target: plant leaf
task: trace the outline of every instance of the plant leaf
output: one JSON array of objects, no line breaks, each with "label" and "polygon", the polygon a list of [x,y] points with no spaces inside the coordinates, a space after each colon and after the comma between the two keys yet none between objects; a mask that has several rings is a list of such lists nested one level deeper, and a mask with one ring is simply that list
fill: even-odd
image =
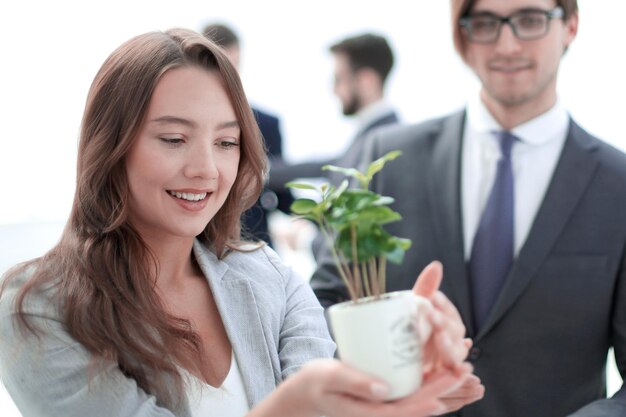
[{"label": "plant leaf", "polygon": [[386,154],[380,158],[370,163],[368,167],[365,175],[367,178],[369,183],[375,174],[382,170],[386,162],[390,161],[395,159],[403,153],[401,151],[395,150],[396,151],[391,151]]},{"label": "plant leaf", "polygon": [[304,215],[309,214],[319,205],[315,200],[302,198],[296,200],[291,204],[290,208],[292,212],[299,215]]},{"label": "plant leaf", "polygon": [[295,182],[287,182],[285,185],[286,187],[295,189],[312,190],[319,191],[319,190],[315,185],[307,183]]},{"label": "plant leaf", "polygon": [[[372,162],[364,173],[352,168],[344,168],[331,165],[326,165],[321,169],[340,173],[358,180],[360,186],[350,188],[350,181],[346,179],[337,187],[325,182],[318,187],[311,184],[293,182],[287,183],[287,187],[308,190],[317,190],[322,200],[318,202],[307,198],[298,199],[291,205],[291,210],[300,217],[315,221],[329,239],[334,239],[334,243],[331,247],[333,257],[338,266],[341,277],[346,282],[353,300],[361,296],[358,289],[367,287],[366,283],[353,282],[359,276],[348,273],[349,269],[340,265],[351,261],[372,265],[371,261],[384,263],[385,259],[394,263],[400,263],[411,244],[410,240],[393,236],[384,229],[384,225],[401,219],[401,215],[390,207],[394,199],[369,190],[369,185],[374,175],[383,169],[385,164],[401,155],[401,151],[393,151]],[[383,282],[382,277],[371,276],[367,279]],[[368,268],[371,274],[377,274],[377,268]]]}]

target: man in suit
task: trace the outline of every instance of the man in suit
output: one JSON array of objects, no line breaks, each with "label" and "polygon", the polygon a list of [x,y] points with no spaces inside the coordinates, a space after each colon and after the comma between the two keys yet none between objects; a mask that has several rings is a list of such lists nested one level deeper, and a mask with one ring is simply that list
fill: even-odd
[{"label": "man in suit", "polygon": [[[334,59],[334,93],[341,102],[343,115],[350,117],[354,117],[357,123],[356,132],[346,150],[336,157],[325,160],[318,160],[289,165],[278,161],[271,166],[269,185],[279,190],[287,182],[300,178],[325,178],[337,186],[344,177],[329,171],[322,171],[322,167],[327,164],[345,167],[356,167],[360,159],[365,137],[377,128],[399,122],[398,114],[385,99],[385,85],[394,62],[393,52],[387,40],[381,36],[370,32],[346,38],[332,45],[330,49]],[[323,235],[319,234],[313,239],[311,251],[315,257],[323,243]]]},{"label": "man in suit", "polygon": [[272,164],[269,183],[277,187],[283,186],[287,182],[297,178],[316,178],[330,175],[331,180],[337,180],[334,176],[321,170],[322,166],[329,164],[347,167],[355,167],[359,160],[365,137],[376,128],[399,122],[398,114],[385,99],[385,85],[394,63],[393,53],[387,40],[381,36],[370,32],[345,38],[329,47],[334,59],[334,93],[341,102],[343,115],[350,117],[354,117],[357,123],[356,132],[344,153],[326,160],[305,162],[291,165],[281,164]]},{"label": "man in suit", "polygon": [[[252,237],[267,242],[271,247],[273,244],[269,230],[268,217],[273,210],[278,209],[285,213],[290,213],[290,208],[293,198],[291,192],[283,186],[273,187],[267,184],[257,203],[243,214],[242,221],[242,230]],[[262,135],[264,139],[270,162],[278,164],[282,161],[282,137],[280,129],[280,121],[277,116],[263,111],[253,106],[252,110],[258,123]],[[240,43],[239,38],[233,29],[223,23],[213,23],[205,26],[203,30],[204,35],[215,42],[223,48],[226,54],[235,67],[239,69],[240,59]]]},{"label": "man in suit", "polygon": [[[557,96],[557,74],[561,58],[577,34],[578,12],[576,0],[452,0],[452,17],[456,50],[481,81],[480,94],[462,111],[417,125],[380,130],[367,142],[363,164],[398,148],[404,154],[375,176],[372,187],[378,192],[395,198],[394,207],[404,219],[387,227],[390,232],[414,241],[402,265],[388,265],[388,291],[407,289],[418,272],[434,259],[442,260],[445,272],[442,289],[457,306],[474,344],[468,356],[486,389],[484,399],[455,411],[454,417],[601,417],[626,416],[626,391],[623,387],[610,399],[606,399],[605,368],[608,349],[613,346],[621,376],[626,376],[626,155],[584,131],[567,113]],[[347,294],[327,255],[311,280],[314,291],[325,308],[347,298]]]}]

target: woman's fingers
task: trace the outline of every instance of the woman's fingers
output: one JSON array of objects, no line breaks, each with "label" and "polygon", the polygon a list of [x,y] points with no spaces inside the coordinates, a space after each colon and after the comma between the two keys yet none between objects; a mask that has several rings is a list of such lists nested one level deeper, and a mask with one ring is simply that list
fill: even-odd
[{"label": "woman's fingers", "polygon": [[388,391],[386,385],[376,379],[335,360],[317,360],[305,365],[300,372],[308,374],[302,381],[301,389],[306,390],[316,406],[316,411],[329,417],[424,417],[441,414],[453,406],[468,400],[468,395],[462,394],[468,390],[457,392],[462,387],[472,367],[467,365],[461,375],[445,369],[438,370],[425,378],[421,387],[408,397],[389,402],[384,401]]},{"label": "woman's fingers", "polygon": [[466,330],[459,312],[451,301],[441,292],[438,291],[431,297],[431,301],[436,311],[443,315],[445,319],[441,321],[450,327],[450,330],[454,331],[455,336],[463,338],[465,336]]},{"label": "woman's fingers", "polygon": [[423,269],[419,275],[412,291],[416,294],[430,299],[431,296],[438,290],[443,277],[443,265],[438,261],[433,261]]},{"label": "woman's fingers", "polygon": [[440,363],[449,368],[453,369],[465,360],[470,346],[464,338],[465,327],[456,320],[446,318],[443,314],[435,310],[428,312],[428,318],[431,323],[432,331],[430,338],[424,347],[424,358],[429,366]]},{"label": "woman's fingers", "polygon": [[322,395],[329,393],[340,393],[370,401],[381,401],[385,399],[388,393],[388,388],[385,383],[363,372],[357,370],[337,360],[316,360],[308,363],[302,370],[311,373],[313,383],[318,383]]},{"label": "woman's fingers", "polygon": [[460,376],[446,370],[442,370],[432,375],[427,379],[424,380],[422,386],[411,395],[394,401],[373,403],[351,398],[344,398],[342,399],[350,404],[345,409],[355,413],[353,414],[338,415],[341,417],[355,416],[362,417],[424,417],[443,414],[447,410],[447,406],[439,398],[447,394],[456,390],[461,386],[466,375]]},{"label": "woman's fingers", "polygon": [[462,385],[455,390],[450,392],[439,398],[439,399],[446,407],[446,412],[453,412],[468,404],[472,403],[484,397],[485,389],[478,377],[474,375],[468,375]]},{"label": "woman's fingers", "polygon": [[464,337],[463,342],[466,348],[469,352],[469,350],[473,345],[473,340],[470,338],[465,338]]},{"label": "woman's fingers", "polygon": [[446,370],[441,370],[432,374],[427,378],[425,378],[421,387],[415,393],[408,397],[398,401],[396,405],[402,409],[406,410],[406,414],[397,414],[410,416],[419,415],[439,415],[447,412],[448,406],[440,399],[457,390],[463,383],[468,374],[458,375]]}]

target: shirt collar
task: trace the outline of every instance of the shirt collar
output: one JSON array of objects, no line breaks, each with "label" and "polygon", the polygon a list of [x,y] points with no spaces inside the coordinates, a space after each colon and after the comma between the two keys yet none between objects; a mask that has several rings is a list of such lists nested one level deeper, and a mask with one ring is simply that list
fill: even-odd
[{"label": "shirt collar", "polygon": [[364,129],[374,122],[380,119],[384,116],[391,114],[395,110],[384,100],[381,100],[374,102],[359,110],[355,116],[357,121],[358,126],[358,130]]},{"label": "shirt collar", "polygon": [[[552,139],[560,137],[565,135],[569,124],[569,117],[567,112],[558,98],[555,105],[550,109],[544,113],[512,129],[511,132],[523,142],[532,145],[541,145]],[[472,130],[482,133],[502,130],[502,128],[493,117],[477,94],[474,99],[469,102],[467,108],[467,120]]]}]

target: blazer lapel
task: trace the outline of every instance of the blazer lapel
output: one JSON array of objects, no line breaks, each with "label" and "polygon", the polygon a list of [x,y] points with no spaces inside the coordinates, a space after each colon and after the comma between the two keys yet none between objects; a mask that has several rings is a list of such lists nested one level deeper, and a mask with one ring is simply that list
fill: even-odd
[{"label": "blazer lapel", "polygon": [[591,157],[590,153],[596,149],[597,145],[590,140],[588,134],[572,121],[570,121],[570,129],[560,158],[542,204],[537,214],[528,237],[516,259],[490,314],[476,338],[478,339],[488,332],[511,306],[531,281],[553,247],[588,185],[597,166],[597,159]]},{"label": "blazer lapel", "polygon": [[[254,295],[247,279],[235,271],[230,270],[228,264],[218,260],[214,254],[197,241],[194,244],[194,252],[199,265],[208,281],[239,367],[242,377],[250,407],[257,403],[270,393],[276,386],[275,378],[269,366],[272,362],[265,338]],[[264,365],[259,368],[258,364]]]},{"label": "blazer lapel", "polygon": [[462,134],[465,115],[464,111],[455,114],[443,120],[442,131],[435,133],[439,136],[435,140],[429,173],[429,199],[432,205],[431,209],[434,215],[436,236],[440,248],[441,258],[444,268],[444,277],[441,288],[455,303],[463,319],[470,336],[474,334],[472,326],[471,304],[469,286],[464,256],[464,249],[460,194],[461,190],[460,177]]}]

